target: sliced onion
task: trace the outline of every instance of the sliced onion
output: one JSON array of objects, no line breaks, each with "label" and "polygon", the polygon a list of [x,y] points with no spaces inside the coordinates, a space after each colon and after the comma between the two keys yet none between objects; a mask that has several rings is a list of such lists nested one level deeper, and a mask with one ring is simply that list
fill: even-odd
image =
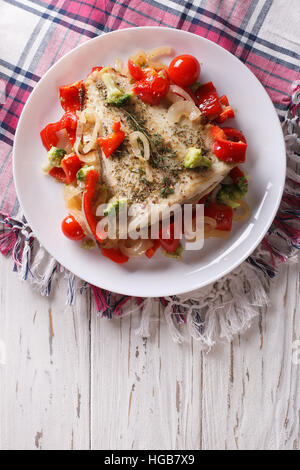
[{"label": "sliced onion", "polygon": [[248,219],[250,215],[250,209],[248,205],[245,201],[241,200],[236,201],[240,204],[240,207],[236,208],[234,211],[233,220],[236,221],[244,221]]},{"label": "sliced onion", "polygon": [[172,48],[169,46],[160,46],[149,51],[147,55],[147,58],[150,60],[156,57],[164,55],[171,55],[172,51]]},{"label": "sliced onion", "polygon": [[125,256],[132,257],[136,257],[141,255],[145,253],[152,245],[152,241],[147,239],[148,240],[139,239],[137,240],[128,239],[124,240],[120,240],[119,245],[119,247],[121,251]]},{"label": "sliced onion", "polygon": [[114,65],[114,69],[118,72],[122,73],[124,70],[124,66],[123,61],[119,58],[117,57],[115,60]]},{"label": "sliced onion", "polygon": [[214,229],[207,232],[205,232],[205,238],[220,238],[225,239],[229,237],[231,232],[229,231],[220,230],[216,229]]},{"label": "sliced onion", "polygon": [[167,117],[168,121],[172,124],[179,122],[181,117],[183,116],[187,116],[191,121],[198,119],[201,115],[201,114],[200,110],[196,107],[194,103],[190,101],[185,101],[181,100],[176,102],[170,106],[167,113]]},{"label": "sliced onion", "polygon": [[83,215],[82,211],[75,209],[69,209],[69,214],[73,216],[86,233],[90,233],[90,231],[89,231]]},{"label": "sliced onion", "polygon": [[79,158],[81,158],[81,154],[79,150],[79,146],[81,143],[83,132],[83,124],[80,119],[81,119],[82,113],[77,123],[76,133],[76,137],[74,145],[74,149]]},{"label": "sliced onion", "polygon": [[98,114],[94,112],[95,122],[92,134],[90,138],[90,141],[84,145],[83,150],[83,151],[85,154],[89,152],[93,149],[94,149],[97,143],[97,139],[99,131],[100,131],[101,123],[100,118]]},{"label": "sliced onion", "polygon": [[174,93],[177,96],[181,97],[188,101],[191,101],[194,105],[194,101],[190,95],[182,88],[176,85],[170,85],[170,89],[168,93],[167,98],[169,98],[172,102],[172,94],[174,97]]},{"label": "sliced onion", "polygon": [[[204,234],[204,239],[207,233],[208,233],[215,228],[217,224],[216,220],[210,217],[205,216],[201,217],[197,217],[197,221],[198,223],[196,227],[196,219],[193,219],[192,230],[190,233],[187,229],[184,234],[187,240],[192,242],[196,240],[202,239]],[[205,230],[202,230],[202,226],[204,229]]]},{"label": "sliced onion", "polygon": [[[130,134],[129,137],[130,144],[131,144],[134,155],[142,161],[146,161],[149,160],[150,156],[150,147],[149,142],[147,138],[143,133],[139,131],[135,131]],[[143,156],[139,145],[138,140],[139,138],[142,142],[144,149],[144,154]]]},{"label": "sliced onion", "polygon": [[164,70],[168,70],[168,66],[165,64],[159,61],[153,60],[149,60],[148,62],[148,66],[153,68],[157,71],[164,69]]},{"label": "sliced onion", "polygon": [[137,65],[142,66],[146,65],[147,61],[147,56],[145,51],[143,50],[138,50],[134,55],[129,58]]},{"label": "sliced onion", "polygon": [[58,137],[57,147],[65,150],[67,154],[71,153],[73,148],[71,143],[67,132],[66,129],[62,129],[56,132],[56,136]]}]

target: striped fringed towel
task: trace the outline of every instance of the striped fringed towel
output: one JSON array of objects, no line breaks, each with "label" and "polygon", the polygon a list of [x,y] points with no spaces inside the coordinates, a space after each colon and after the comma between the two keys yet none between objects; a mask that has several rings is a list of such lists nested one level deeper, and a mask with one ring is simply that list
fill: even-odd
[{"label": "striped fringed towel", "polygon": [[[152,319],[153,302],[160,302],[173,339],[178,342],[191,335],[202,343],[204,348],[209,348],[220,338],[231,340],[233,335],[247,329],[261,307],[267,306],[270,281],[275,276],[279,263],[293,258],[300,246],[300,175],[298,161],[300,156],[299,125],[300,80],[299,68],[300,52],[297,20],[300,16],[300,2],[296,0],[246,0],[239,2],[232,0],[199,0],[193,3],[181,0],[144,1],[136,0],[95,2],[90,0],[84,2],[55,0],[51,2],[4,0],[0,6],[1,55],[0,96],[1,145],[0,160],[0,221],[4,228],[0,238],[0,250],[3,255],[12,256],[15,269],[24,280],[29,280],[44,295],[50,294],[54,276],[63,274],[67,282],[67,303],[72,306],[78,293],[90,288],[94,294],[96,309],[103,318],[110,318],[137,312],[141,314],[141,323],[137,333],[146,337],[150,334],[149,324]],[[102,33],[120,28],[146,25],[159,25],[182,29],[205,37],[217,43],[241,59],[256,75],[272,98],[282,124],[287,146],[287,179],[281,206],[268,233],[256,251],[238,268],[214,284],[189,294],[158,299],[131,298],[111,293],[85,283],[63,269],[40,245],[20,212],[12,179],[11,151],[17,122],[25,102],[33,88],[45,71],[64,54],[81,43]]]}]

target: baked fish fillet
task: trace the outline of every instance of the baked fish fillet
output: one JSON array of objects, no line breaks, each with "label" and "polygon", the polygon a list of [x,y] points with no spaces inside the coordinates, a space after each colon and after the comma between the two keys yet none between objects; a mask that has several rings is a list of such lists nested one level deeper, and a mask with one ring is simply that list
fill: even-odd
[{"label": "baked fish fillet", "polygon": [[[153,204],[157,204],[159,217],[162,218],[167,209],[174,204],[181,204],[197,200],[214,189],[235,165],[219,161],[212,152],[213,140],[210,134],[211,124],[202,124],[200,120],[191,122],[188,118],[183,118],[176,124],[170,125],[167,120],[167,111],[170,103],[163,102],[158,106],[151,106],[144,103],[137,97],[133,96],[127,105],[117,108],[106,103],[106,89],[101,79],[101,72],[95,71],[87,79],[85,83],[86,91],[84,109],[92,109],[99,115],[102,122],[102,136],[112,133],[112,126],[115,121],[121,121],[121,128],[126,134],[124,141],[118,149],[107,159],[103,153],[100,157],[104,181],[115,198],[127,198],[129,206],[137,203],[141,205],[135,216],[135,225],[142,227],[148,225],[149,213]],[[129,134],[134,131],[140,131],[146,135],[150,144],[151,155],[149,162],[143,162],[134,155],[129,139]],[[202,148],[202,153],[212,161],[212,166],[208,168],[186,169],[184,165],[185,156],[189,147]],[[131,91],[132,85],[129,78],[113,70],[109,69],[117,86],[126,92]]]}]

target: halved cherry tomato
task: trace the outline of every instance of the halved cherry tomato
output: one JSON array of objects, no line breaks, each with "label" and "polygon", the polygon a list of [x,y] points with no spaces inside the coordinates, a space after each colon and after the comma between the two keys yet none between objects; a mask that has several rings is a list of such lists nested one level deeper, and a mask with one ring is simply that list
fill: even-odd
[{"label": "halved cherry tomato", "polygon": [[174,222],[167,227],[163,227],[165,228],[161,230],[161,232],[159,240],[160,244],[166,251],[171,253],[175,251],[178,246],[180,242],[180,239],[178,239],[174,238],[175,233],[175,229]]},{"label": "halved cherry tomato", "polygon": [[102,248],[102,254],[106,257],[118,264],[122,264],[126,263],[129,259],[129,257],[128,257],[121,252],[119,248],[116,249],[112,248],[108,249],[104,248]]},{"label": "halved cherry tomato", "polygon": [[153,69],[147,71],[144,78],[136,82],[135,83],[132,89],[133,93],[137,95],[143,101],[148,104],[153,105],[158,105],[163,97],[168,93],[170,85],[168,74],[165,69],[158,72]]},{"label": "halved cherry tomato", "polygon": [[196,97],[198,101],[198,106],[202,114],[206,116],[208,119],[213,120],[219,116],[222,111],[222,107],[219,100],[216,90],[212,82],[208,82],[197,89],[195,93]]},{"label": "halved cherry tomato", "polygon": [[130,74],[135,81],[137,81],[142,80],[145,76],[145,74],[141,67],[137,65],[130,59],[128,61],[128,69]]},{"label": "halved cherry tomato", "polygon": [[77,241],[82,239],[86,236],[82,228],[76,219],[71,215],[69,215],[63,220],[61,228],[64,235],[68,238],[72,240]]},{"label": "halved cherry tomato", "polygon": [[170,64],[168,69],[170,78],[173,82],[179,86],[183,87],[187,87],[193,84],[198,79],[200,72],[200,65],[197,59],[191,55],[185,54],[176,57],[172,60]]},{"label": "halved cherry tomato", "polygon": [[204,207],[204,215],[212,218],[217,221],[216,230],[230,231],[232,227],[233,211],[231,207],[225,205],[214,203],[210,203]]},{"label": "halved cherry tomato", "polygon": [[152,240],[153,242],[153,246],[146,251],[145,253],[148,258],[151,259],[154,255],[157,250],[160,246],[160,240]]},{"label": "halved cherry tomato", "polygon": [[97,140],[104,153],[107,158],[109,158],[114,151],[120,146],[123,141],[125,137],[125,135],[124,131],[120,130],[121,125],[120,121],[113,123],[113,133],[105,137],[99,138]]}]

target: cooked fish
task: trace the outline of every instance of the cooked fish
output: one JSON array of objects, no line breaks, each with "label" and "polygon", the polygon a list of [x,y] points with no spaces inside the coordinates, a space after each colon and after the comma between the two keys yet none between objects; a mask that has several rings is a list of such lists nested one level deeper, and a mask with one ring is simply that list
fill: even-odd
[{"label": "cooked fish", "polygon": [[[126,136],[123,142],[110,158],[106,158],[103,152],[100,158],[105,182],[115,198],[127,198],[129,206],[136,203],[142,204],[142,208],[135,216],[137,223],[141,227],[148,225],[148,218],[151,205],[156,204],[159,208],[159,217],[163,217],[165,211],[174,204],[182,204],[198,199],[214,189],[235,165],[223,162],[216,158],[212,151],[213,140],[210,134],[211,125],[183,118],[176,124],[170,125],[167,119],[167,103],[163,102],[157,106],[148,106],[137,97],[133,96],[128,104],[119,108],[106,104],[106,88],[102,81],[101,72],[95,71],[87,79],[85,83],[86,93],[85,110],[92,109],[100,116],[102,123],[102,132],[103,136],[111,134],[114,121],[121,121],[121,127]],[[134,155],[128,136],[134,131],[140,131],[147,137],[150,147],[150,160],[142,161]],[[184,161],[187,151],[191,147],[201,148],[203,154],[213,162],[210,168],[185,169]],[[129,78],[111,69],[115,83],[126,92],[131,90],[132,84]]]}]

